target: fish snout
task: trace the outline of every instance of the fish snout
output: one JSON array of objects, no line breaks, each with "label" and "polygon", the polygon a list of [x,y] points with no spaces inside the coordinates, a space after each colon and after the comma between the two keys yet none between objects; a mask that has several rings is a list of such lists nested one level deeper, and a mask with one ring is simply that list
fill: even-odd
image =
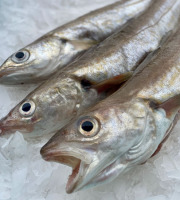
[{"label": "fish snout", "polygon": [[10,123],[9,124],[7,120],[2,120],[4,119],[0,120],[0,136],[7,134],[11,132],[11,128]]},{"label": "fish snout", "polygon": [[0,124],[0,136],[4,135],[6,132],[3,126]]},{"label": "fish snout", "polygon": [[1,136],[5,135],[10,134],[16,131],[13,127],[7,125],[7,126],[0,123],[0,136]]},{"label": "fish snout", "polygon": [[57,146],[56,142],[49,142],[47,143],[41,148],[40,153],[43,159],[47,161],[49,161],[53,156],[54,158],[54,155],[56,151],[56,146]]},{"label": "fish snout", "polygon": [[44,160],[49,160],[49,157],[54,157],[54,155],[58,152],[60,151],[58,150],[63,143],[64,143],[65,139],[67,133],[65,128],[64,128],[62,129],[55,134],[45,145],[41,148],[40,153],[42,156]]},{"label": "fish snout", "polygon": [[4,62],[0,67],[0,78],[1,78],[9,74],[10,73],[12,72],[10,71],[14,71],[14,67],[15,68],[13,64],[14,63],[12,63],[7,60],[7,61]]},{"label": "fish snout", "polygon": [[22,122],[20,120],[13,118],[10,114],[4,118],[3,117],[0,121],[0,136],[13,133],[17,131],[20,131],[22,133],[28,133],[32,131],[33,129],[33,125]]},{"label": "fish snout", "polygon": [[0,83],[3,83],[4,81],[4,77],[9,73],[6,71],[9,71],[3,68],[5,67],[0,66]]}]

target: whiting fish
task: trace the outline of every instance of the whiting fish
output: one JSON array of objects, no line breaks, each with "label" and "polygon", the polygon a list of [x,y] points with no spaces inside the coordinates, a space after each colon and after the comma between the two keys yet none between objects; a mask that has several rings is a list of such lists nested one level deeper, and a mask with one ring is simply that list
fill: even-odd
[{"label": "whiting fish", "polygon": [[9,114],[0,121],[0,135],[2,135],[15,132],[17,130],[28,136],[38,136],[59,130],[75,116],[94,104],[101,99],[107,96],[105,91],[109,88],[111,89],[113,84],[119,84],[129,78],[132,73],[145,57],[150,53],[158,48],[176,29],[180,13],[180,0],[159,0],[154,2],[150,8],[144,14],[133,21],[122,32],[118,32],[114,34],[95,47],[89,50],[79,59],[75,61],[70,65],[61,70],[61,72],[54,76],[31,93],[13,109],[9,113]]},{"label": "whiting fish", "polygon": [[79,57],[84,51],[102,41],[117,30],[122,28],[129,20],[139,15],[148,8],[152,1],[153,0],[122,0],[113,4],[97,10],[83,16],[56,29],[48,33],[27,46],[19,50],[12,55],[4,62],[0,68],[0,83],[10,85],[20,84],[41,82],[48,79],[52,74],[56,73],[59,69],[71,62],[75,57]]},{"label": "whiting fish", "polygon": [[112,180],[121,174],[137,165],[144,163],[149,158],[155,154],[160,150],[162,144],[167,138],[178,119],[180,107],[180,28],[175,36],[162,49],[148,66],[138,68],[133,76],[125,85],[112,95],[106,99],[100,102],[71,122],[55,134],[47,144],[42,148],[41,153],[45,160],[59,162],[71,166],[73,170],[70,176],[65,190],[70,193],[86,188],[98,185]]}]

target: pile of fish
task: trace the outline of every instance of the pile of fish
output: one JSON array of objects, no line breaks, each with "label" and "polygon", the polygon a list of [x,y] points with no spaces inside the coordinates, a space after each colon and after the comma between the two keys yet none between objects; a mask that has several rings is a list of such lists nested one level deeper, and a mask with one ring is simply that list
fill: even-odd
[{"label": "pile of fish", "polygon": [[111,181],[121,174],[137,165],[143,164],[151,157],[158,153],[179,118],[180,100],[180,29],[179,25],[180,11],[180,0],[121,0],[113,4],[97,10],[83,16],[48,33],[29,45],[10,56],[0,67],[0,83],[7,85],[29,84],[43,82],[37,88],[28,95],[0,121],[0,136],[20,131],[26,137],[40,137],[46,134],[54,133],[53,137],[42,148],[40,153],[45,160],[58,162],[72,167],[72,173],[69,177],[66,189],[67,193],[70,193]]}]

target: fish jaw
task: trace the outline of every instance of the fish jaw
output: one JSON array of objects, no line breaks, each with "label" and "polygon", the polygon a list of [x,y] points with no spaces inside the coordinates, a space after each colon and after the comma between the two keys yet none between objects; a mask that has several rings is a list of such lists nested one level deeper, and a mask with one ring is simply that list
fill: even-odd
[{"label": "fish jaw", "polygon": [[15,131],[19,131],[23,133],[28,133],[33,131],[33,126],[27,123],[26,124],[22,123],[18,123],[20,122],[17,120],[16,120],[9,115],[5,117],[0,120],[0,136],[6,135],[7,134],[11,134],[15,132]]},{"label": "fish jaw", "polygon": [[90,165],[86,163],[89,163],[88,158],[87,160],[83,154],[86,152],[81,153],[78,151],[66,146],[67,145],[63,146],[63,143],[58,149],[55,143],[49,143],[49,142],[44,146],[43,146],[40,152],[44,160],[48,161],[57,162],[72,167],[72,173],[69,177],[66,186],[66,191],[67,193],[71,193],[74,192],[83,181],[84,178],[87,170],[89,166]]},{"label": "fish jaw", "polygon": [[[111,159],[112,155],[111,153],[107,156],[99,158],[96,156],[89,155],[89,157],[86,161],[86,157],[88,157],[88,153],[85,149],[85,151],[80,153],[76,150],[72,148],[63,146],[63,142],[62,145],[57,149],[55,148],[55,144],[49,143],[48,142],[41,150],[41,154],[44,160],[48,161],[57,162],[72,167],[72,172],[68,179],[66,186],[66,191],[68,194],[76,192],[80,190],[85,189],[109,182],[116,178],[119,174],[124,172],[127,168],[126,164],[122,164],[123,162],[125,163],[125,156],[121,158],[121,163],[118,157],[116,155],[115,158],[114,163]],[[112,161],[108,162],[109,158]],[[69,149],[69,151],[66,150]]]},{"label": "fish jaw", "polygon": [[[81,153],[80,153],[76,150],[69,148],[69,151],[67,151],[68,146],[67,148],[63,147],[63,143],[58,149],[53,149],[52,144],[48,145],[50,146],[46,145],[41,149],[41,154],[44,160],[49,161],[57,162],[72,167],[72,172],[68,179],[66,186],[66,192],[69,194],[75,192],[76,192],[85,188],[91,187],[98,184],[99,183],[103,181],[101,180],[92,185],[91,182],[92,182],[97,179],[98,174],[102,174],[101,173],[98,168],[102,169],[102,165],[100,168],[99,166],[101,162],[96,158],[90,162],[89,159],[85,160],[86,156],[88,157],[88,153],[85,151]],[[96,169],[96,165],[98,166]],[[105,180],[105,175],[104,178]]]}]

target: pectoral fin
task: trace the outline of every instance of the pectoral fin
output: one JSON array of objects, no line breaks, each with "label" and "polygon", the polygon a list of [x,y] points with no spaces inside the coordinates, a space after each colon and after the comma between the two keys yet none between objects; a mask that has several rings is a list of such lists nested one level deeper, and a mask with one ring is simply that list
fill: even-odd
[{"label": "pectoral fin", "polygon": [[173,97],[172,97],[164,102],[160,104],[153,102],[155,101],[150,101],[150,104],[149,104],[151,108],[156,109],[163,109],[166,113],[166,115],[168,118],[172,116],[172,115],[176,115],[180,109],[180,94],[177,95]]},{"label": "pectoral fin", "polygon": [[100,92],[107,91],[109,89],[117,88],[117,89],[126,81],[132,76],[132,72],[127,72],[127,73],[119,75],[104,81],[94,85],[92,87],[98,91],[98,93],[102,93]]},{"label": "pectoral fin", "polygon": [[155,156],[161,149],[163,145],[169,136],[174,127],[179,119],[180,102],[180,95],[177,95],[175,96],[160,104],[159,104],[152,102],[151,101],[150,106],[154,109],[163,109],[165,111],[167,119],[168,118],[169,118],[173,117],[173,121],[171,125],[167,131],[164,137],[164,138],[154,153],[151,157]]},{"label": "pectoral fin", "polygon": [[158,147],[154,153],[151,157],[156,156],[154,155],[158,154],[161,149],[163,145],[169,137],[171,132],[172,132],[173,129],[177,122],[178,122],[179,118],[179,113],[177,113],[171,125],[167,131],[164,138],[161,143],[160,143]]}]

